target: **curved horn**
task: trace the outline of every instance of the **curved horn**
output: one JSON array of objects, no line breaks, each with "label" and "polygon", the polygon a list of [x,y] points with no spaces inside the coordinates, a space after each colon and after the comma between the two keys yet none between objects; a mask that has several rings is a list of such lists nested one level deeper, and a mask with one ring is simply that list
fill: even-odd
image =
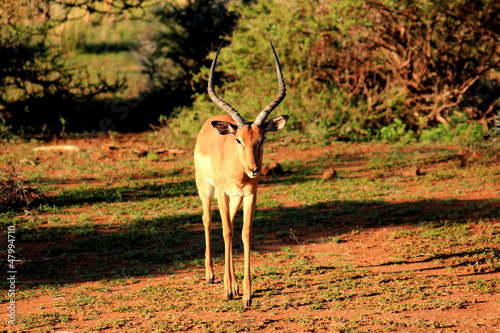
[{"label": "curved horn", "polygon": [[239,112],[226,102],[215,94],[213,87],[213,77],[218,56],[222,46],[222,43],[218,49],[211,66],[208,82],[208,94],[212,101],[218,106],[222,109],[226,111],[233,119],[238,127],[239,128],[243,127],[247,123],[244,119],[239,113]]},{"label": "curved horn", "polygon": [[254,121],[254,125],[261,126],[266,119],[269,114],[282,102],[286,95],[286,88],[281,69],[280,63],[274,47],[270,39],[269,41],[274,55],[274,56],[277,73],[279,86],[279,92],[276,98],[267,106],[263,109]]}]

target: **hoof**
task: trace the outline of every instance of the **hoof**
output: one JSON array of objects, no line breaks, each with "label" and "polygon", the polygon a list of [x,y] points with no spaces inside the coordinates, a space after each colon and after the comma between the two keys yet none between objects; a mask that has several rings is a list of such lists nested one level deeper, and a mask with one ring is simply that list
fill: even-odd
[{"label": "hoof", "polygon": [[243,299],[243,303],[244,307],[251,307],[252,299],[251,301],[251,297],[250,299]]},{"label": "hoof", "polygon": [[206,283],[209,284],[214,284],[214,278],[213,276],[211,277],[207,277],[206,279]]},{"label": "hoof", "polygon": [[238,286],[236,286],[230,290],[227,290],[225,291],[226,299],[231,300],[237,297],[238,297],[239,293]]}]

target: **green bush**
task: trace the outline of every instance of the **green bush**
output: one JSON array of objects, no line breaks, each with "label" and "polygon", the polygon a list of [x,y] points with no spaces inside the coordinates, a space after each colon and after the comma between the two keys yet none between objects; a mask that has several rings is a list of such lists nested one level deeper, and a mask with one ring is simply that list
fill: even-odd
[{"label": "green bush", "polygon": [[407,143],[412,142],[416,140],[416,135],[412,130],[408,130],[406,124],[401,120],[397,118],[393,119],[393,123],[387,126],[382,127],[379,132],[379,139],[383,142],[396,142]]},{"label": "green bush", "polygon": [[[291,2],[274,0],[245,5],[234,2],[230,8],[241,15],[236,29],[228,39],[230,43],[221,51],[218,68],[222,82],[217,88],[220,95],[248,118],[254,117],[274,96],[277,85],[267,38],[273,41],[281,61],[287,87],[287,98],[275,112],[292,115],[288,127],[288,135],[298,137],[305,136],[317,142],[326,142],[332,140],[368,140],[376,137],[388,141],[414,141],[421,135],[423,140],[434,140],[437,136],[449,141],[449,135],[456,135],[456,125],[452,119],[456,113],[464,116],[463,124],[479,121],[491,125],[491,115],[495,110],[495,88],[488,89],[489,94],[478,96],[476,84],[492,70],[497,69],[500,60],[498,48],[494,47],[499,34],[495,28],[495,18],[500,17],[500,4],[487,0],[469,4],[468,0],[456,0],[445,3],[376,0],[363,2],[339,1],[332,2],[299,0]],[[172,122],[175,127],[187,119],[195,124],[191,135],[194,136],[201,123],[211,115],[219,113],[202,92],[196,99],[192,107],[178,111],[179,119]],[[195,79],[206,81],[209,70],[205,67]],[[471,36],[477,36],[482,43],[476,43]]]},{"label": "green bush", "polygon": [[423,130],[420,136],[420,140],[423,142],[439,142],[448,143],[452,141],[454,137],[454,135],[451,129],[449,124],[439,124],[434,127],[429,129]]},{"label": "green bush", "polygon": [[482,125],[474,122],[469,122],[467,123],[460,123],[453,127],[449,124],[439,124],[432,128],[422,131],[419,139],[423,142],[432,142],[453,143],[451,142],[459,143],[464,146],[476,144],[484,140],[485,132]]},{"label": "green bush", "polygon": [[[275,112],[277,114],[288,114],[292,117],[286,128],[294,131],[294,136],[304,135],[318,142],[338,138],[357,139],[370,136],[372,132],[363,127],[364,122],[359,113],[349,112],[349,108],[363,108],[363,103],[354,103],[345,98],[334,83],[320,83],[315,74],[311,52],[315,43],[321,36],[324,30],[330,30],[331,17],[324,15],[317,16],[317,3],[304,1],[290,2],[272,1],[268,2],[258,2],[250,6],[232,3],[232,9],[240,14],[241,18],[237,28],[229,39],[231,43],[224,47],[220,54],[217,74],[222,82],[217,88],[218,94],[239,110],[244,117],[250,120],[275,97],[278,88],[272,55],[267,38],[273,42],[279,56],[287,86],[287,97]],[[171,127],[186,127],[179,123],[187,121],[192,125],[192,137],[204,121],[211,116],[222,112],[209,102],[204,91],[196,97],[193,107],[180,110],[177,118],[172,121]],[[196,80],[206,81],[208,77],[208,67],[202,69]],[[336,3],[340,11],[346,5],[342,2]]]}]

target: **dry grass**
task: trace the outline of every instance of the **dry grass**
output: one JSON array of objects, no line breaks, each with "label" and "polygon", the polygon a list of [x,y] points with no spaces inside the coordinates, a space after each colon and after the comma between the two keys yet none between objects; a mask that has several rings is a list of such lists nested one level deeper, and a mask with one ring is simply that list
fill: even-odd
[{"label": "dry grass", "polygon": [[37,207],[48,202],[48,198],[41,192],[31,186],[30,182],[26,180],[16,172],[15,167],[12,166],[10,169],[6,169],[0,170],[3,172],[2,179],[0,177],[0,212],[4,212],[12,210],[16,211],[24,209]]}]

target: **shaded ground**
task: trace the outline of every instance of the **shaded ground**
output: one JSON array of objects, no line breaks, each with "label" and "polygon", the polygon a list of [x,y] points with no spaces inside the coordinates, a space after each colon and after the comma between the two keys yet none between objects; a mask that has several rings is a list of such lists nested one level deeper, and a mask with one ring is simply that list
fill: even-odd
[{"label": "shaded ground", "polygon": [[[321,148],[302,148],[298,145],[269,144],[265,162],[280,161],[286,174],[262,179],[259,191],[258,211],[254,219],[253,274],[254,305],[249,310],[241,307],[241,299],[226,301],[222,297],[223,248],[219,223],[214,226],[217,283],[207,286],[204,282],[203,254],[204,246],[199,203],[194,184],[190,150],[166,148],[154,134],[137,136],[68,140],[57,144],[74,145],[80,149],[75,152],[54,150],[34,151],[36,147],[56,144],[26,143],[5,143],[0,147],[1,164],[15,163],[18,171],[53,201],[39,211],[9,212],[2,215],[1,228],[16,226],[16,263],[17,277],[16,326],[8,325],[6,308],[9,303],[8,286],[4,281],[0,322],[8,331],[67,332],[160,332],[183,331],[206,332],[274,331],[291,332],[412,332],[433,330],[440,332],[497,332],[500,325],[500,162],[498,145],[472,147],[415,145],[404,147],[376,144],[349,144],[337,143]],[[327,166],[338,171],[335,180],[323,180],[320,175]],[[236,244],[237,271],[242,272],[242,245]],[[2,240],[2,259],[7,257],[5,236]]]}]

